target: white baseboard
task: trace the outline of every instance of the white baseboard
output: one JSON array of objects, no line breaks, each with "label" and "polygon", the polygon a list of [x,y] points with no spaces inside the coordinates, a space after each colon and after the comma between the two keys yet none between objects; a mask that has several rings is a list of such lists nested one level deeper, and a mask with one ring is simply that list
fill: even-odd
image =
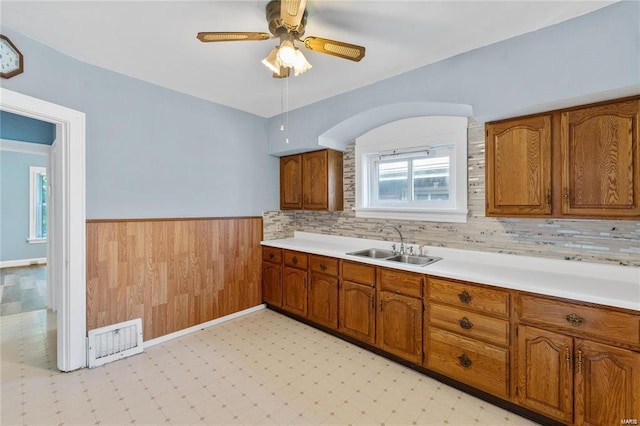
[{"label": "white baseboard", "polygon": [[213,320],[184,329],[143,342],[144,348],[150,347],[200,330],[237,318],[241,317],[266,308],[266,304],[263,304],[250,308]]},{"label": "white baseboard", "polygon": [[26,266],[38,265],[47,264],[47,257],[41,258],[25,259],[5,261],[0,261],[0,269],[3,268],[15,267]]}]

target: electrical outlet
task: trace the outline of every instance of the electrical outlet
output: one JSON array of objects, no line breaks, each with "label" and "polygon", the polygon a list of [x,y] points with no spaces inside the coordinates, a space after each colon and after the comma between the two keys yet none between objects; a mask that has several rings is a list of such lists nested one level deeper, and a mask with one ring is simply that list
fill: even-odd
[{"label": "electrical outlet", "polygon": [[282,230],[282,223],[277,223],[276,222],[275,227],[276,232],[281,232]]}]

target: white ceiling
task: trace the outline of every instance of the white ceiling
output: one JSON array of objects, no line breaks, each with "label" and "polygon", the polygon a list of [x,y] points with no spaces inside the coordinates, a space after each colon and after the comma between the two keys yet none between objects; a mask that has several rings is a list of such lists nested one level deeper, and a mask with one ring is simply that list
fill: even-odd
[{"label": "white ceiling", "polygon": [[282,80],[272,78],[270,73],[260,62],[275,45],[276,41],[209,43],[202,43],[195,38],[198,31],[268,31],[265,15],[266,0],[204,1],[2,1],[0,24],[8,27],[79,60],[178,91],[265,117],[277,115],[282,111],[281,94],[283,83],[288,85],[290,109],[294,109],[452,56],[551,25],[599,9],[615,1],[363,1],[309,0],[306,34],[366,46],[366,57],[358,63],[302,49],[313,68],[300,76]]}]

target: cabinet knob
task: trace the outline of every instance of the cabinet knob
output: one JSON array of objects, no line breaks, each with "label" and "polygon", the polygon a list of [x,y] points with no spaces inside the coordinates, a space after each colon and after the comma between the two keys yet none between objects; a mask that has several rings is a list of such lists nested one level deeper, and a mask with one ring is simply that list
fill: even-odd
[{"label": "cabinet knob", "polygon": [[472,361],[465,352],[463,354],[457,357],[461,366],[465,367],[463,368],[468,368],[472,365]]},{"label": "cabinet knob", "polygon": [[566,314],[565,318],[567,322],[574,326],[578,326],[585,322],[584,318],[574,313],[572,313],[567,315]]},{"label": "cabinet knob", "polygon": [[268,257],[270,258],[268,259],[273,259],[274,257],[274,253],[270,252]]},{"label": "cabinet knob", "polygon": [[327,269],[327,266],[325,262],[321,262],[320,265],[320,269],[323,271]]},{"label": "cabinet knob", "polygon": [[465,304],[469,304],[473,298],[466,290],[463,290],[462,292],[458,294],[458,296],[461,302]]},{"label": "cabinet knob", "polygon": [[298,262],[298,260],[296,256],[295,255],[292,259],[292,262],[295,266]]},{"label": "cabinet knob", "polygon": [[465,317],[463,317],[458,321],[461,328],[466,330],[470,330],[474,325],[469,318]]},{"label": "cabinet knob", "polygon": [[569,204],[569,199],[570,193],[569,188],[564,188],[563,194],[564,204]]}]

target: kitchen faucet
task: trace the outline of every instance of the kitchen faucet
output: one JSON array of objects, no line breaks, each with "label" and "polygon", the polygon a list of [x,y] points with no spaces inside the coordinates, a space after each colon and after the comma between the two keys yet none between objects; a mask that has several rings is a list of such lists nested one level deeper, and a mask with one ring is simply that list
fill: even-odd
[{"label": "kitchen faucet", "polygon": [[381,228],[379,232],[381,232],[386,228],[391,228],[393,229],[399,234],[401,243],[400,246],[400,253],[401,255],[405,254],[405,249],[403,239],[403,237],[399,228],[392,224],[384,224]]}]

